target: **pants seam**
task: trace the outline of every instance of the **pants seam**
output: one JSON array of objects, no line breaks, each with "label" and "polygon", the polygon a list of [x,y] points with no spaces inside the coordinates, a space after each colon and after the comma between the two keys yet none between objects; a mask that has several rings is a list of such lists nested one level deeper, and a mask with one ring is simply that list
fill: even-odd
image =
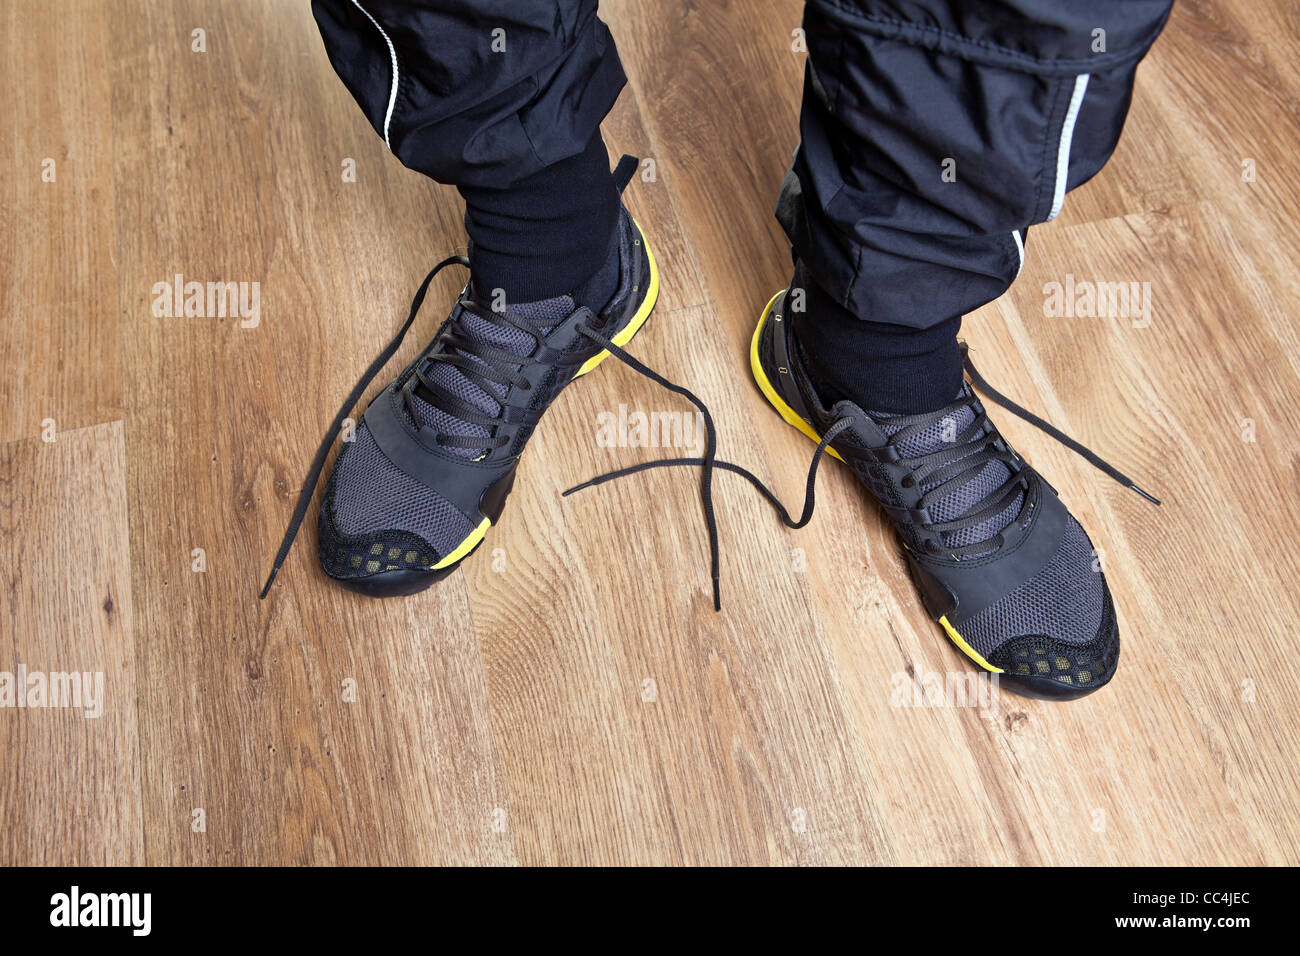
[{"label": "pants seam", "polygon": [[939,53],[986,64],[1042,75],[1055,76],[1104,71],[1140,59],[1155,41],[1168,17],[1168,9],[1150,33],[1128,50],[1079,58],[1045,60],[986,40],[977,40],[949,30],[866,13],[850,7],[842,0],[808,0],[808,5],[820,9],[831,17],[882,37],[932,49]]},{"label": "pants seam", "polygon": [[1051,81],[1052,85],[1051,105],[1043,134],[1042,157],[1035,175],[1035,203],[1032,213],[1031,223],[1041,222],[1050,208],[1050,204],[1043,210],[1044,200],[1043,193],[1045,184],[1044,171],[1050,166],[1053,173],[1052,182],[1054,191],[1055,181],[1055,157],[1052,153],[1052,144],[1058,137],[1053,135],[1053,131],[1057,129],[1057,121],[1060,110],[1061,95],[1064,88],[1064,79],[1058,78]]}]

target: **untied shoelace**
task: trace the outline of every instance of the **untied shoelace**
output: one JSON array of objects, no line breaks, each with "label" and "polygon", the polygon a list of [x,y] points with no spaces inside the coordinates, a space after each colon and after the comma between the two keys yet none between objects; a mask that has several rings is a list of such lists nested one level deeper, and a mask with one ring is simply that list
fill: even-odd
[{"label": "untied shoelace", "polygon": [[[839,418],[823,433],[809,465],[802,511],[798,519],[793,518],[780,500],[758,477],[744,467],[716,458],[717,436],[713,418],[706,404],[690,390],[673,382],[636,359],[599,331],[581,323],[577,329],[633,370],[666,389],[687,398],[700,412],[705,423],[706,441],[704,457],[662,459],[645,462],[599,475],[564,491],[563,496],[655,468],[688,466],[701,467],[701,496],[709,542],[711,576],[714,610],[720,612],[720,560],[717,520],[711,491],[715,468],[742,476],[773,506],[784,525],[797,530],[807,525],[814,514],[816,477],[821,460],[836,437],[856,423],[852,415]],[[330,451],[349,414],[372,381],[398,351],[419,312],[433,279],[445,268],[452,265],[470,266],[466,256],[455,255],[442,260],[429,271],[414,295],[407,318],[393,338],[362,375],[345,400],[318,447],[260,597],[265,599],[299,532]],[[1004,408],[1048,434],[1124,486],[1157,505],[1161,502],[1095,453],[991,387],[973,366],[966,343],[962,343],[964,366],[975,388]]]}]

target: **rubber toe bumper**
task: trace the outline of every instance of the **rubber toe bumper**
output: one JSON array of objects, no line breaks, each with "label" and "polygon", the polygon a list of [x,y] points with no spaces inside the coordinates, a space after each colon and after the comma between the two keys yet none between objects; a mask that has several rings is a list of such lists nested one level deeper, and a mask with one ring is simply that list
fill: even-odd
[{"label": "rubber toe bumper", "polygon": [[1110,595],[1107,590],[1101,626],[1095,639],[1083,645],[1074,645],[1038,636],[1015,638],[1003,644],[990,657],[990,663],[1003,671],[998,676],[1000,685],[1019,695],[1038,699],[1071,700],[1091,694],[1109,682],[1117,670],[1120,651],[1119,633]]},{"label": "rubber toe bumper", "polygon": [[350,590],[372,597],[406,596],[424,590],[451,574],[463,559],[481,544],[482,536],[469,547],[461,558],[443,567],[434,567],[440,563],[440,555],[418,536],[402,531],[384,531],[358,536],[344,535],[333,523],[328,496],[322,506],[319,524],[319,552],[322,567],[329,577]]}]

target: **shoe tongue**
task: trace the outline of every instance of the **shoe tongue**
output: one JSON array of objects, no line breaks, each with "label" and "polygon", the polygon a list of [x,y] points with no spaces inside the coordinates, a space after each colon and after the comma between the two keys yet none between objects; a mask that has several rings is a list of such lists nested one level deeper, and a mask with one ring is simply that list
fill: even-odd
[{"label": "shoe tongue", "polygon": [[[461,369],[442,362],[434,362],[426,372],[427,378],[487,415],[497,415],[507,388],[490,382],[491,394],[471,381]],[[463,310],[459,323],[467,336],[491,348],[524,356],[531,354],[536,345],[534,337],[524,330],[491,322],[475,311]],[[563,319],[572,313],[575,307],[572,296],[563,295],[544,300],[507,305],[506,314],[527,320],[543,335],[547,334]],[[413,396],[418,426],[429,427],[441,434],[476,438],[488,436],[489,430],[483,426],[460,420],[451,414],[430,404],[417,394]],[[468,458],[476,458],[482,450],[446,447],[447,452]],[[487,311],[487,305],[476,300],[477,307]],[[474,356],[469,357],[486,367],[486,363]]]},{"label": "shoe tongue", "polygon": [[[980,509],[983,501],[1011,477],[1012,471],[1001,461],[991,461],[986,463],[974,480],[967,480],[962,487],[944,495],[930,506],[929,511],[937,523],[951,520],[969,511]],[[968,404],[937,419],[923,430],[895,444],[904,458],[917,458],[946,448],[951,449],[954,441],[974,422],[975,412]],[[998,515],[971,527],[941,534],[948,547],[960,547],[988,540],[1009,525],[1019,513],[1023,497],[1023,491]],[[889,413],[868,412],[877,426],[891,439],[907,426],[890,423]],[[937,482],[920,486],[922,491],[929,491]],[[964,388],[957,398],[967,396]],[[971,446],[971,454],[979,447]]]}]

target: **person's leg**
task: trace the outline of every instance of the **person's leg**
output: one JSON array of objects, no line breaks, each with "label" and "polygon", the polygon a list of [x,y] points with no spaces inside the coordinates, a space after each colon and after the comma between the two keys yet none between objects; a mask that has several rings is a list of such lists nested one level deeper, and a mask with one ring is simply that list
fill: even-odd
[{"label": "person's leg", "polygon": [[804,23],[809,53],[801,120],[802,142],[779,199],[778,214],[800,266],[793,285],[806,291],[807,308],[790,315],[811,374],[831,399],[850,397],[867,409],[921,413],[950,401],[962,381],[956,337],[962,316],[1004,293],[1022,268],[1026,227],[1055,217],[1065,193],[1095,175],[1115,148],[1127,112],[1136,65],[1162,28],[1173,0],[907,0],[808,0]]},{"label": "person's leg", "polygon": [[[406,595],[430,586],[456,569],[500,518],[523,449],[558,392],[636,334],[655,304],[659,280],[645,238],[622,204],[620,194],[636,167],[628,156],[612,174],[598,127],[625,82],[613,41],[590,0],[315,0],[312,5],[330,60],[375,129],[405,165],[458,188],[465,201],[472,281],[423,353],[370,403],[352,441],[338,454],[318,517],[320,562],[328,575],[351,589],[373,596]],[[270,577],[286,558],[335,435],[322,442]],[[353,390],[359,396],[383,363],[376,363]],[[333,431],[339,430],[354,398],[338,414]],[[422,302],[433,273],[418,292],[413,310]]]},{"label": "person's leg", "polygon": [[956,338],[962,315],[1004,293],[1022,268],[1026,228],[1058,214],[1066,191],[1097,173],[1115,147],[1127,111],[1136,65],[1162,28],[1171,0],[905,0],[809,0],[805,15],[809,55],[801,124],[803,139],[780,199],[778,215],[791,240],[796,264],[792,285],[772,300],[754,332],[752,364],[760,389],[785,420],[843,457],[884,508],[898,532],[925,606],[966,656],[1024,693],[1057,697],[1088,693],[1108,682],[1118,664],[1119,633],[1110,596],[1087,535],[1046,482],[1006,443],[963,378],[963,355]]},{"label": "person's leg", "polygon": [[[614,43],[597,14],[596,0],[437,0],[313,0],[313,11],[330,61],[376,131],[402,163],[442,183],[457,186],[465,201],[474,283],[486,299],[500,289],[508,302],[528,302],[574,292],[609,262],[621,205],[598,127],[626,82]],[[599,292],[612,295],[611,275]]]}]

